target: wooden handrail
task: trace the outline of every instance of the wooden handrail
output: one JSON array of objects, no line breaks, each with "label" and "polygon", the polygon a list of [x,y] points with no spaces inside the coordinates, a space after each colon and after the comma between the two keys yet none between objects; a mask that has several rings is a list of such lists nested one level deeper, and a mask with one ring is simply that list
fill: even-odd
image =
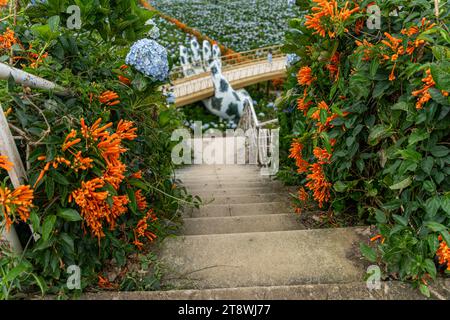
[{"label": "wooden handrail", "polygon": [[[265,47],[247,51],[222,56],[221,59],[223,67],[223,70],[227,70],[227,68],[238,66],[246,64],[250,64],[258,61],[262,61],[267,59],[267,53],[272,49],[272,55],[273,59],[285,56],[281,51],[281,45],[275,45],[273,46]],[[182,78],[190,78],[195,79],[196,75],[185,77],[183,71],[183,66],[178,66],[173,69],[170,77],[173,82]],[[200,73],[204,76],[205,72]]]}]

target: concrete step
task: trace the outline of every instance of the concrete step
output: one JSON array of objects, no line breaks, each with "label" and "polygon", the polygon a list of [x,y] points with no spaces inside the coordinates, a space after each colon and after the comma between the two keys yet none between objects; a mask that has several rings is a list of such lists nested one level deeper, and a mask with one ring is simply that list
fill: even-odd
[{"label": "concrete step", "polygon": [[166,288],[187,289],[201,289],[267,286],[279,286],[324,283],[338,283],[360,281],[365,273],[365,269],[359,255],[359,242],[367,238],[361,236],[363,229],[351,228],[339,229],[301,230],[291,231],[209,235],[183,236],[165,240],[160,255],[161,260],[168,269],[167,276],[163,283]]},{"label": "concrete step", "polygon": [[269,178],[265,177],[256,175],[250,175],[246,176],[242,175],[238,175],[236,176],[216,177],[206,178],[196,177],[192,177],[180,179],[183,185],[192,185],[209,183],[214,182],[221,184],[222,183],[238,183],[242,184],[258,182],[261,185],[265,183],[269,183],[273,181]]},{"label": "concrete step", "polygon": [[284,186],[280,182],[276,181],[269,181],[263,184],[259,181],[247,182],[236,182],[238,181],[230,182],[218,182],[213,180],[209,182],[195,183],[191,183],[189,184],[185,183],[181,184],[186,187],[189,191],[193,192],[199,190],[210,190],[212,191],[218,189],[233,189],[254,188],[258,188],[262,186],[266,187],[277,188],[281,188]]},{"label": "concrete step", "polygon": [[289,195],[286,193],[265,193],[267,194],[245,195],[217,196],[213,197],[211,196],[207,196],[201,200],[208,202],[212,201],[211,203],[216,205],[221,204],[237,204],[260,203],[264,203],[289,201]]},{"label": "concrete step", "polygon": [[[228,288],[197,290],[142,291],[126,292],[111,292],[105,291],[97,293],[87,293],[80,297],[84,300],[426,300],[426,297],[421,294],[409,284],[396,281],[392,281],[382,282],[380,289],[368,290],[366,282],[361,281],[353,282],[333,284],[318,284],[283,286],[272,286],[250,287]],[[432,299],[450,299],[450,280],[440,280],[432,284]]]},{"label": "concrete step", "polygon": [[188,218],[184,219],[184,226],[182,232],[183,235],[197,235],[220,234],[242,233],[261,232],[286,231],[291,230],[299,230],[305,228],[297,220],[294,214],[272,214],[268,215],[244,216],[205,218]]},{"label": "concrete step", "polygon": [[191,194],[199,196],[203,198],[207,198],[225,196],[256,195],[276,193],[282,193],[286,194],[290,192],[295,192],[295,190],[290,190],[287,188],[279,188],[278,186],[270,185],[264,186],[248,188],[215,188],[210,190],[206,190],[203,188],[194,189],[194,190],[190,189],[188,190]]},{"label": "concrete step", "polygon": [[183,213],[184,217],[196,218],[207,217],[241,216],[261,215],[272,214],[281,214],[293,212],[293,209],[288,202],[269,202],[265,203],[258,203],[236,204],[209,204],[205,206],[201,206],[199,209],[195,208],[185,208]]}]

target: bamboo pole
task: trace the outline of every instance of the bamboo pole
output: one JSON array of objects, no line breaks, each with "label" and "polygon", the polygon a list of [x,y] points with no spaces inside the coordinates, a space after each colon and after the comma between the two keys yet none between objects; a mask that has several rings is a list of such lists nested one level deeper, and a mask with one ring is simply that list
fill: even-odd
[{"label": "bamboo pole", "polygon": [[58,94],[63,95],[67,95],[70,93],[65,89],[52,82],[37,76],[31,74],[19,69],[15,68],[3,63],[0,63],[0,80],[7,80],[12,76],[14,80],[17,83],[27,87],[42,89],[47,90],[54,90]]},{"label": "bamboo pole", "polygon": [[[25,171],[16,146],[6,118],[4,114],[2,106],[0,104],[0,154],[8,156],[9,160],[15,165],[13,167],[8,173],[11,179],[12,184],[16,187],[21,185],[25,176]],[[22,247],[16,232],[13,225],[10,229],[8,232],[5,227],[2,230],[2,235],[9,243],[12,250],[17,253],[22,253]]]},{"label": "bamboo pole", "polygon": [[439,18],[439,0],[434,0],[435,6],[435,12],[436,18]]}]

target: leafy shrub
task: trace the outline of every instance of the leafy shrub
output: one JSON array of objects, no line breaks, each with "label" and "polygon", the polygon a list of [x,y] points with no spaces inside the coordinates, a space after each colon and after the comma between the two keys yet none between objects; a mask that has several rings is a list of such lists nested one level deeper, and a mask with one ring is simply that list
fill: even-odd
[{"label": "leafy shrub", "polygon": [[[450,101],[448,95],[450,91],[449,7],[447,1],[441,1],[438,19],[435,15],[434,1],[408,1],[388,0],[375,2],[381,10],[381,30],[369,30],[364,26],[368,17],[367,9],[374,1],[314,1],[304,1],[299,5],[307,12],[305,16],[291,21],[284,50],[301,58],[290,69],[285,94],[278,104],[288,113],[280,113],[282,147],[287,159],[279,176],[297,176],[289,182],[303,185],[296,201],[299,208],[310,206],[313,199],[320,208],[328,208],[335,216],[353,224],[360,222],[376,223],[380,234],[371,240],[377,243],[377,252],[364,244],[363,252],[372,262],[381,261],[386,264],[386,272],[405,280],[414,280],[427,295],[427,280],[437,276],[436,267],[445,263],[449,252],[443,246],[449,243],[450,210],[449,177],[450,151],[449,147]],[[433,261],[440,245],[442,239],[438,260]]]},{"label": "leafy shrub", "polygon": [[[4,108],[14,134],[18,136],[17,145],[27,167],[28,183],[33,190],[33,206],[27,207],[23,218],[38,236],[33,239],[27,224],[15,224],[25,250],[22,256],[2,255],[0,259],[1,284],[5,294],[0,297],[11,298],[21,293],[34,292],[37,288],[64,296],[69,293],[66,283],[69,276],[67,269],[72,264],[81,268],[81,290],[96,284],[106,288],[115,287],[101,273],[105,266],[110,264],[125,270],[127,257],[140,251],[145,244],[173,233],[177,227],[177,212],[179,201],[190,201],[184,190],[176,186],[173,176],[173,167],[170,156],[172,131],[182,123],[182,117],[176,109],[166,107],[165,99],[157,88],[161,83],[140,73],[132,67],[123,64],[133,40],[141,39],[148,30],[144,22],[153,14],[137,7],[136,1],[99,1],[84,1],[81,10],[82,28],[76,32],[65,27],[66,7],[79,1],[49,1],[29,7],[18,16],[15,26],[12,18],[0,22],[0,57],[14,66],[50,80],[70,90],[64,94],[20,87],[9,81],[7,86],[0,88],[0,102]],[[0,207],[4,215],[13,216],[20,207],[10,207],[6,213],[7,202],[0,196]],[[1,189],[11,188],[5,170],[0,169]],[[3,159],[2,169],[8,169],[7,159]]]}]

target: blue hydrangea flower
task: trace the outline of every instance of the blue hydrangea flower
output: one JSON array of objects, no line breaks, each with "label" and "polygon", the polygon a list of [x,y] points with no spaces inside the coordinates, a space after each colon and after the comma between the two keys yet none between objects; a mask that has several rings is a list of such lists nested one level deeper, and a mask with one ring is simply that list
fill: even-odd
[{"label": "blue hydrangea flower", "polygon": [[294,65],[296,62],[300,61],[300,57],[299,57],[295,54],[288,54],[287,57],[287,65],[290,66]]},{"label": "blue hydrangea flower", "polygon": [[126,64],[133,66],[137,70],[147,76],[156,80],[165,81],[169,76],[169,67],[167,51],[164,47],[159,44],[154,40],[150,39],[142,39],[137,41],[131,46],[130,50],[125,59]]}]

